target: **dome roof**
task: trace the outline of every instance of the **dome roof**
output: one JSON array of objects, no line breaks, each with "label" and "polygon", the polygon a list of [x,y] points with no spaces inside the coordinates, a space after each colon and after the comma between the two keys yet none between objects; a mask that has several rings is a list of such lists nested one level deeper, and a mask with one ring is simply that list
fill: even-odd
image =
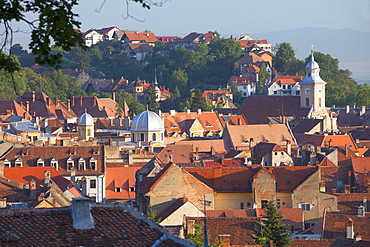
[{"label": "dome roof", "polygon": [[91,115],[86,112],[80,116],[78,120],[78,126],[85,125],[83,126],[88,125],[94,125],[94,121]]},{"label": "dome roof", "polygon": [[133,119],[130,131],[159,131],[164,130],[164,125],[163,121],[158,114],[148,110],[145,111],[140,113]]}]

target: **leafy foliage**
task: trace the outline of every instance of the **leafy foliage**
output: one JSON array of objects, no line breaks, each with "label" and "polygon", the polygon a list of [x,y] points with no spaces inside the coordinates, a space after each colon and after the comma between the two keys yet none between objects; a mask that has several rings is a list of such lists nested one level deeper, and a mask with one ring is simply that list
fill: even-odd
[{"label": "leafy foliage", "polygon": [[[11,27],[11,22],[26,22],[31,28],[31,40],[29,47],[35,56],[35,61],[40,64],[44,65],[55,66],[61,62],[63,55],[58,52],[56,53],[52,52],[52,45],[59,47],[65,51],[70,51],[72,47],[78,45],[84,47],[84,40],[81,33],[75,32],[80,26],[80,22],[76,20],[77,15],[72,11],[73,7],[77,5],[77,0],[65,0],[61,1],[53,0],[2,0],[0,6],[0,23],[3,24],[5,31],[5,36],[2,42],[1,51],[7,46],[11,46],[13,31]],[[10,61],[8,55],[1,53],[0,58],[0,68],[11,73],[21,68]],[[33,21],[27,19],[27,14],[34,14],[39,15],[37,19]]]},{"label": "leafy foliage", "polygon": [[156,87],[154,83],[151,83],[149,90],[147,92],[146,98],[146,102],[148,109],[149,110],[154,112],[158,112],[159,108],[159,106],[157,100],[157,94]]},{"label": "leafy foliage", "polygon": [[[194,233],[190,233],[186,234],[185,239],[186,239],[195,244],[198,246],[203,247],[204,245],[204,234],[202,230],[203,230],[203,224],[193,224],[194,229]],[[218,240],[213,242],[216,242],[208,245],[211,247],[220,247],[222,246],[222,242],[221,244]],[[208,234],[208,239],[210,239],[209,236]]]},{"label": "leafy foliage", "polygon": [[264,210],[264,215],[261,222],[257,222],[258,229],[254,231],[255,235],[255,239],[256,243],[261,244],[265,244],[272,240],[276,247],[282,247],[289,246],[290,242],[288,237],[290,236],[289,231],[289,227],[282,222],[282,217],[280,213],[275,205],[274,201],[269,201]]}]

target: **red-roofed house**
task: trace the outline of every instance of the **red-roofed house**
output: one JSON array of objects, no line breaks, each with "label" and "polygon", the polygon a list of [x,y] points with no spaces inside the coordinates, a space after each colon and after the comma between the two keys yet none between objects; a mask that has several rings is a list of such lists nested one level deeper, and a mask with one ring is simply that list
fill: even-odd
[{"label": "red-roofed house", "polygon": [[106,176],[105,180],[106,188],[105,187],[106,193],[106,200],[111,201],[131,201],[135,200],[136,195],[135,194],[135,181],[136,181],[135,177],[136,171],[141,167],[106,167]]},{"label": "red-roofed house", "polygon": [[125,44],[132,43],[146,43],[151,46],[155,46],[155,43],[157,40],[156,36],[151,32],[125,32],[121,39],[121,41],[125,43]]},{"label": "red-roofed house", "polygon": [[255,79],[251,76],[245,76],[242,75],[238,76],[231,76],[227,84],[227,87],[230,88],[231,84],[234,83],[235,83],[238,88],[239,91],[242,92],[242,96],[244,97],[248,97],[254,94],[256,90],[256,83]]},{"label": "red-roofed house", "polygon": [[148,59],[154,51],[153,50],[149,44],[145,43],[128,43],[124,48],[124,49],[132,59],[136,59],[138,61],[142,61]]},{"label": "red-roofed house", "polygon": [[354,177],[355,179],[355,183],[356,187],[359,187],[359,192],[363,192],[366,193],[370,191],[370,172],[370,157],[353,157],[351,158],[352,164]]},{"label": "red-roofed house", "polygon": [[302,76],[277,76],[272,82],[268,84],[268,95],[280,96],[295,95],[300,95],[300,87],[299,82],[301,82],[302,81],[304,77]]}]

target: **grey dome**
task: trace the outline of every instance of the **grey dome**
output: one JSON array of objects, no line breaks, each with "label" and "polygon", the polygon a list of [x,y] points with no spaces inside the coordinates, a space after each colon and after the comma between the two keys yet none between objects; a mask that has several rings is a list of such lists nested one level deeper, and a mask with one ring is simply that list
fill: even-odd
[{"label": "grey dome", "polygon": [[160,131],[164,130],[164,125],[163,121],[158,114],[155,113],[151,111],[148,110],[140,113],[133,119],[130,131]]},{"label": "grey dome", "polygon": [[91,115],[86,112],[80,116],[78,120],[78,126],[84,125],[83,126],[89,125],[88,126],[94,125],[94,121]]}]

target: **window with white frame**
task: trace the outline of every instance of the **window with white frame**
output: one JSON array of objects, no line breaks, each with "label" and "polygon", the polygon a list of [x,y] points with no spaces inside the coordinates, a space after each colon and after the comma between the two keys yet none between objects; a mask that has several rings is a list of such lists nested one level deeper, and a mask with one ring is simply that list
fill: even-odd
[{"label": "window with white frame", "polygon": [[11,167],[11,161],[10,161],[7,159],[5,159],[3,165],[4,163],[4,167]]},{"label": "window with white frame", "polygon": [[85,170],[86,168],[86,163],[84,159],[82,158],[81,157],[78,161],[78,170]]},{"label": "window with white frame", "polygon": [[97,166],[97,160],[93,157],[92,157],[89,162],[90,166],[91,171],[92,170],[96,170]]},{"label": "window with white frame", "polygon": [[308,203],[301,203],[297,205],[299,206],[298,207],[303,209],[303,211],[310,211],[311,207],[312,206]]},{"label": "window with white frame", "polygon": [[52,158],[50,162],[50,166],[56,168],[54,169],[58,169],[58,163],[57,159],[53,158]]},{"label": "window with white frame", "polygon": [[37,167],[43,167],[44,165],[44,160],[40,157],[37,161]]},{"label": "window with white frame", "polygon": [[96,179],[90,179],[90,187],[91,189],[95,189],[96,187]]},{"label": "window with white frame", "polygon": [[72,158],[70,156],[67,161],[67,170],[71,170],[74,166],[74,162]]},{"label": "window with white frame", "polygon": [[15,160],[15,167],[22,167],[23,165],[22,160],[18,158]]}]

